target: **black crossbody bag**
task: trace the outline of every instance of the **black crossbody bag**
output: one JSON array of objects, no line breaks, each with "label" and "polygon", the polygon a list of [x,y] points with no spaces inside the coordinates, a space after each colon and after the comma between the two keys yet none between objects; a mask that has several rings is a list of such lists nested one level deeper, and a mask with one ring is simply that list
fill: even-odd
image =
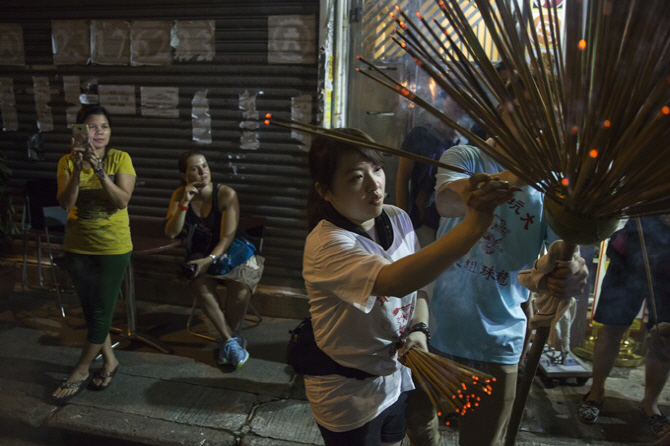
[{"label": "black crossbody bag", "polygon": [[[353,378],[361,380],[377,376],[361,370],[344,366],[335,361],[319,348],[315,341],[311,318],[305,318],[297,327],[289,331],[291,335],[286,352],[286,362],[293,368],[296,373],[317,376],[336,374],[349,378]],[[385,249],[389,248],[393,241],[393,232],[390,220],[387,213],[383,211],[375,220],[375,225],[381,246]],[[337,212],[334,208],[330,207],[330,212],[325,219],[341,228],[370,238],[359,226],[355,225]]]}]

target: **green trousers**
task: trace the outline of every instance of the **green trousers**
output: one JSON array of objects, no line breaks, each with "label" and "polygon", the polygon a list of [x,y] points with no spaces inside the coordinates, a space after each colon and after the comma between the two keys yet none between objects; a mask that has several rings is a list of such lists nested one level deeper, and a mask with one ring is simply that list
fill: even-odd
[{"label": "green trousers", "polygon": [[109,333],[114,312],[125,273],[129,264],[131,253],[115,255],[91,255],[66,252],[67,268],[71,276],[83,310],[88,330],[87,341],[93,344],[103,344]]}]

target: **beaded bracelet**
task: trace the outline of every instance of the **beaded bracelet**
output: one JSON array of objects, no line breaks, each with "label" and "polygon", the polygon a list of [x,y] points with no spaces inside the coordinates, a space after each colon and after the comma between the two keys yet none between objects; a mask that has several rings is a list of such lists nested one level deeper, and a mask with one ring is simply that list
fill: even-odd
[{"label": "beaded bracelet", "polygon": [[410,328],[409,332],[410,334],[414,332],[420,331],[424,333],[426,335],[427,341],[430,341],[430,331],[426,323],[422,322],[415,324]]}]

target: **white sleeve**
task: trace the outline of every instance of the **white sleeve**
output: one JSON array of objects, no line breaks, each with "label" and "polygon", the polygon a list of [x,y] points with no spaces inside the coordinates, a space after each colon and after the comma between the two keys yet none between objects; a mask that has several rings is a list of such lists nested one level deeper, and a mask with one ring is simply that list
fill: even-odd
[{"label": "white sleeve", "polygon": [[355,306],[361,310],[366,312],[370,311],[375,299],[370,299],[374,285],[380,270],[390,262],[381,256],[372,254],[361,247],[356,241],[355,237],[343,230],[321,231],[315,234],[311,234],[306,243],[303,267],[303,276],[307,286],[321,294],[332,295]]},{"label": "white sleeve", "polygon": [[[461,145],[447,149],[440,158],[441,163],[455,166],[470,172],[476,173],[476,167],[477,149],[470,146]],[[469,175],[439,167],[436,176],[435,190],[439,191],[442,185],[453,181],[465,178],[469,178]]]}]

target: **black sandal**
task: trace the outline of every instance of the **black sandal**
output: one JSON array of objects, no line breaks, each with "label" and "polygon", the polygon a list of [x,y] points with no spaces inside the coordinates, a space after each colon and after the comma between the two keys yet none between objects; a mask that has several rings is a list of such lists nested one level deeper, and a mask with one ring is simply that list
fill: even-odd
[{"label": "black sandal", "polygon": [[587,400],[589,393],[587,393],[582,399],[582,401],[577,409],[578,417],[581,422],[588,424],[594,424],[598,417],[604,401],[599,402],[592,400]]},{"label": "black sandal", "polygon": [[653,433],[658,437],[662,437],[663,436],[670,431],[670,421],[667,417],[662,414],[654,414],[650,416],[645,416]]},{"label": "black sandal", "polygon": [[[111,378],[115,376],[118,371],[120,367],[120,364],[117,364],[116,368],[111,372],[108,373],[103,371],[103,369],[101,369],[95,373],[93,378],[88,386],[89,390],[100,391],[107,389],[111,383]],[[99,379],[101,383],[97,386],[94,382],[95,379]],[[102,384],[108,377],[110,381],[105,385]]]}]

